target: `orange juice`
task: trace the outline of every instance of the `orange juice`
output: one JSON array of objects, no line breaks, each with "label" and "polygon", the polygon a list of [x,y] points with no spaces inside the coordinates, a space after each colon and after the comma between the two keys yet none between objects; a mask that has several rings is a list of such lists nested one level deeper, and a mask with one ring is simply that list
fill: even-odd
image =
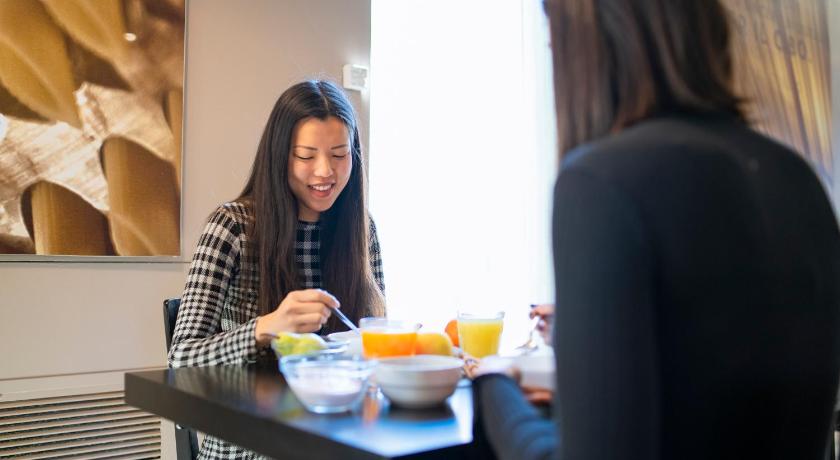
[{"label": "orange juice", "polygon": [[476,358],[482,358],[486,356],[498,354],[499,343],[503,327],[503,315],[494,315],[497,317],[475,317],[472,315],[459,315],[458,320],[458,332],[460,345],[464,352]]},{"label": "orange juice", "polygon": [[372,358],[414,355],[415,344],[417,337],[417,332],[394,331],[382,330],[362,330],[362,340],[363,354],[365,358]]},{"label": "orange juice", "polygon": [[372,358],[402,356],[412,356],[415,352],[415,346],[419,324],[404,321],[375,317],[368,317],[360,320],[363,354],[365,358]]}]

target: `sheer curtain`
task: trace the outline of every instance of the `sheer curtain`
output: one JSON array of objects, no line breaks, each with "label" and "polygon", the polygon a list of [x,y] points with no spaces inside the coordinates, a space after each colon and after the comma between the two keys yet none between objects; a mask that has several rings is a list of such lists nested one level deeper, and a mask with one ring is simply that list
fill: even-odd
[{"label": "sheer curtain", "polygon": [[479,311],[506,310],[502,347],[512,347],[526,339],[528,304],[553,301],[553,276],[551,266],[550,219],[551,191],[557,167],[547,23],[538,0],[499,1],[477,0],[372,0],[370,183],[370,209],[378,227],[383,253],[389,316],[421,321],[425,329],[442,331],[444,324],[460,309]]}]

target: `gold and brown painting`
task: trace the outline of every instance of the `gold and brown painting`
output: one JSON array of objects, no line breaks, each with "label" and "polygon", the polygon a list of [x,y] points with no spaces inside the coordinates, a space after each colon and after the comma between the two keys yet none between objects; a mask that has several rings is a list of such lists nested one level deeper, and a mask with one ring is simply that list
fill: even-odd
[{"label": "gold and brown painting", "polygon": [[69,255],[164,256],[180,254],[180,187],[185,5],[183,0],[0,0],[0,254]]}]

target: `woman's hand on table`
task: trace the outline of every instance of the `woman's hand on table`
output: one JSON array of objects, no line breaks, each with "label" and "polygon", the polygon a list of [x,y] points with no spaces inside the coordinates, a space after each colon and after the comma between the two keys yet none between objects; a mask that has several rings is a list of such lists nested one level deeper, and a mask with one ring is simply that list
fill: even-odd
[{"label": "woman's hand on table", "polygon": [[493,374],[501,374],[511,378],[518,383],[521,379],[521,374],[518,368],[513,364],[512,360],[493,356],[488,357],[480,360],[467,355],[464,356],[465,363],[464,368],[468,378],[472,380],[484,375]]},{"label": "woman's hand on table", "polygon": [[319,289],[308,289],[289,292],[283,300],[274,311],[257,319],[255,331],[255,336],[258,344],[263,345],[269,343],[271,336],[281,332],[305,333],[318,331],[331,315],[331,308],[338,308],[340,304],[336,298],[326,291]]}]

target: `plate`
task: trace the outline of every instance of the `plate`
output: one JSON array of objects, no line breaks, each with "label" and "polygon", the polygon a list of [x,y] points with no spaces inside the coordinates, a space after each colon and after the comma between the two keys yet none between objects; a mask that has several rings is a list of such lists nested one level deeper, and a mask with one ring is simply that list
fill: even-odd
[{"label": "plate", "polygon": [[362,344],[360,335],[352,331],[345,331],[330,334],[326,336],[327,342],[331,344],[339,344],[347,346],[343,353],[350,355],[357,354],[362,354]]},{"label": "plate", "polygon": [[492,369],[497,367],[503,369],[512,364],[518,368],[521,374],[521,379],[520,384],[524,386],[547,389],[553,391],[556,385],[555,372],[555,362],[553,349],[549,347],[545,347],[531,353],[515,356],[490,356],[483,358],[481,366]]},{"label": "plate", "polygon": [[361,337],[356,332],[350,331],[346,331],[342,332],[338,332],[327,335],[326,338],[328,341],[335,342],[347,342],[353,339],[358,339]]}]

